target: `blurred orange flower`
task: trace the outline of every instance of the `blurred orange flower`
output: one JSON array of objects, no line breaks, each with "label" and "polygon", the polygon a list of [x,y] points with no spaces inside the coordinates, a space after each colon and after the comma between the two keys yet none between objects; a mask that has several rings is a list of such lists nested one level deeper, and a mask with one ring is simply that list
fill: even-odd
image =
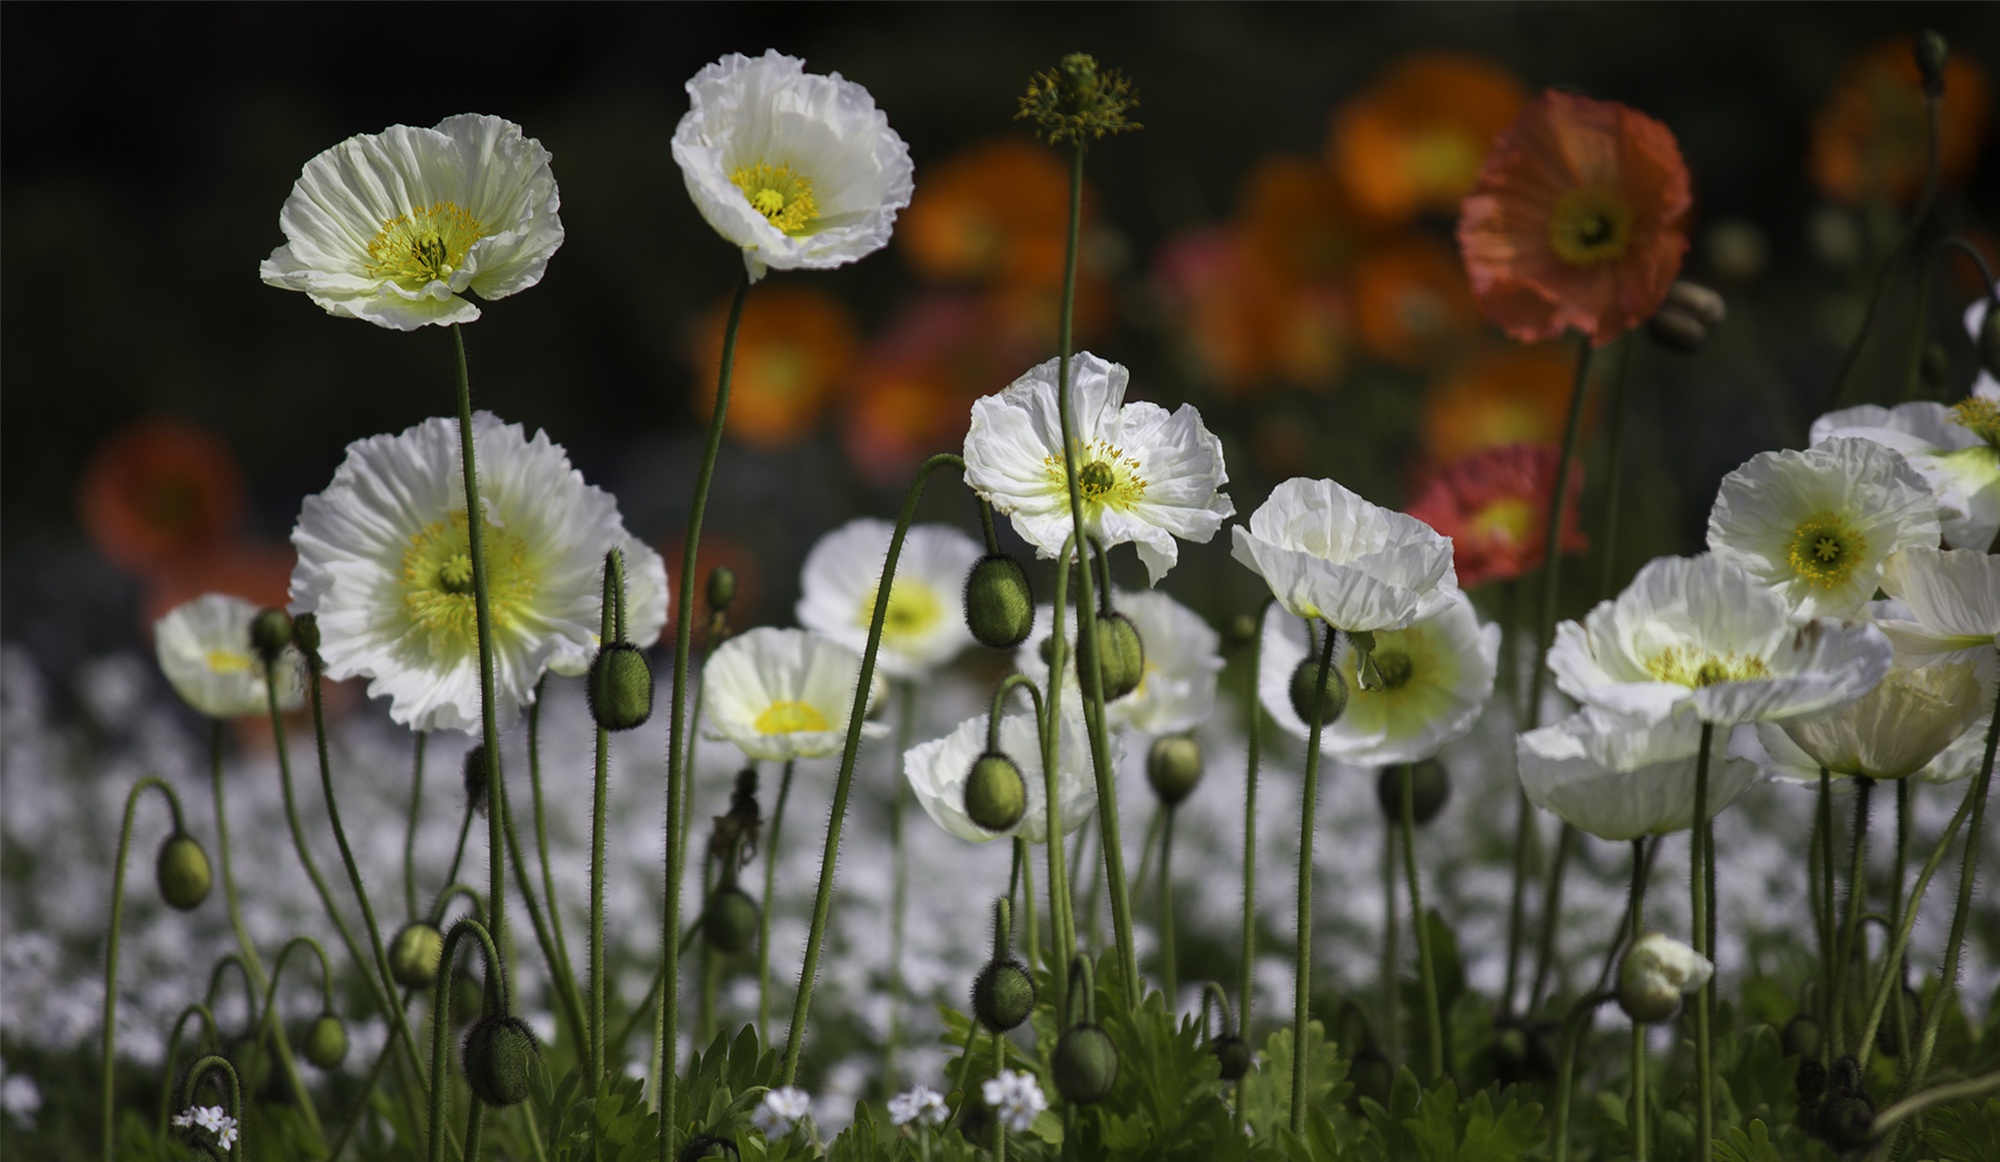
[{"label": "blurred orange flower", "polygon": [[1456,253],[1444,243],[1424,234],[1406,233],[1363,254],[1352,272],[1356,330],[1361,347],[1374,357],[1398,364],[1418,366],[1436,363],[1453,355],[1466,341],[1483,330],[1481,317]]},{"label": "blurred orange flower", "polygon": [[[704,525],[697,551],[696,582],[699,587],[694,594],[694,641],[704,644],[712,610],[707,603],[707,586],[710,573],[719,566],[732,570],[736,577],[736,592],[728,612],[728,625],[732,634],[758,624],[762,597],[760,559],[752,548],[709,525]],[[654,546],[666,562],[668,575],[667,621],[658,640],[671,643],[679,608],[679,588],[687,540],[684,533]],[[642,648],[649,648],[657,642],[636,642]]]},{"label": "blurred orange flower", "polygon": [[143,602],[142,623],[149,633],[152,624],[172,609],[206,593],[219,593],[244,598],[262,607],[283,608],[287,603],[290,579],[296,560],[296,552],[288,542],[239,541],[213,545],[199,554],[182,558],[152,575]]},{"label": "blurred orange flower", "polygon": [[906,485],[917,465],[937,452],[958,450],[962,446],[974,398],[997,390],[1034,359],[1032,352],[1006,356],[979,301],[942,293],[923,300],[901,314],[863,356],[854,374],[854,397],[843,413],[842,439],[851,464],[863,476],[879,486]]},{"label": "blurred orange flower", "polygon": [[[899,222],[896,237],[908,261],[922,277],[943,281],[1009,280],[1037,285],[1060,284],[1067,237],[1069,172],[1057,154],[1025,137],[1007,135],[980,142],[928,168]],[[1090,192],[1085,190],[1085,222],[1090,220]]]},{"label": "blurred orange flower", "polygon": [[[1549,506],[1561,453],[1554,444],[1512,444],[1485,449],[1455,462],[1431,481],[1407,511],[1453,542],[1454,561],[1460,585],[1468,588],[1492,580],[1509,579],[1542,567]],[[1579,465],[1568,480],[1569,499],[1558,550],[1565,555],[1586,552],[1589,540],[1580,529],[1578,503],[1583,481]]]},{"label": "blurred orange flower", "polygon": [[[860,347],[854,320],[841,301],[805,283],[770,282],[755,289],[745,301],[736,348],[726,432],[749,445],[768,451],[787,447],[815,429],[835,393],[845,386]],[[725,300],[698,321],[694,331],[695,410],[705,421],[713,410],[729,303]]]},{"label": "blurred orange flower", "polygon": [[1575,370],[1575,354],[1561,344],[1528,347],[1495,346],[1476,357],[1433,390],[1426,402],[1422,426],[1422,444],[1429,465],[1447,466],[1483,449],[1517,443],[1560,444]]},{"label": "blurred orange flower", "polygon": [[1460,200],[1474,188],[1483,161],[1496,135],[1511,122],[1529,96],[1521,84],[1504,70],[1476,56],[1445,51],[1412,54],[1393,64],[1367,88],[1337,108],[1331,116],[1327,157],[1360,207],[1375,217],[1401,222],[1423,211],[1456,214]]},{"label": "blurred orange flower", "polygon": [[1161,247],[1154,274],[1177,341],[1201,374],[1227,393],[1243,395],[1281,382],[1316,390],[1331,387],[1343,367],[1351,329],[1345,298],[1333,284],[1282,282],[1264,264],[1249,259],[1238,237],[1218,229],[1185,234]]},{"label": "blurred orange flower", "polygon": [[78,496],[81,519],[93,543],[106,558],[127,571],[149,576],[206,554],[227,539],[242,511],[245,485],[233,453],[219,437],[205,429],[178,420],[161,418],[141,422],[116,434],[100,445],[85,469]]},{"label": "blurred orange flower", "polygon": [[[1909,38],[1903,37],[1875,44],[1844,67],[1831,96],[1813,121],[1809,161],[1811,177],[1825,196],[1851,204],[1877,196],[1906,202],[1916,195],[1925,174],[1928,132],[1921,79]],[[1960,52],[1949,56],[1939,114],[1939,161],[1943,181],[1962,181],[1971,174],[1988,127],[1991,92],[1986,76],[1972,59]]]},{"label": "blurred orange flower", "polygon": [[1331,172],[1314,159],[1272,154],[1257,161],[1243,181],[1233,222],[1245,255],[1280,282],[1327,280],[1346,271],[1360,247],[1364,231],[1344,188]]},{"label": "blurred orange flower", "polygon": [[1650,317],[1661,305],[1688,246],[1682,223],[1691,206],[1688,174],[1672,133],[1662,124],[1628,107],[1551,90],[1530,102],[1495,142],[1481,172],[1477,190],[1465,199],[1458,234],[1472,288],[1487,316],[1521,342],[1555,339],[1573,327],[1599,346]]}]

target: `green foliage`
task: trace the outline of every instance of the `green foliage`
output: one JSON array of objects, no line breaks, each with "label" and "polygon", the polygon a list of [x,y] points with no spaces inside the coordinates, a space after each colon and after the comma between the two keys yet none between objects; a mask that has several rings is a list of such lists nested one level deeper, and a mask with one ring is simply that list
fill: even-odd
[{"label": "green foliage", "polygon": [[1496,1114],[1491,1091],[1482,1090],[1461,1105],[1455,1083],[1445,1078],[1425,1093],[1414,1075],[1407,1068],[1398,1072],[1387,1108],[1368,1098],[1361,1101],[1365,1125],[1354,1156],[1364,1162],[1514,1162],[1546,1137],[1540,1104],[1518,1102],[1509,1096]]},{"label": "green foliage", "polygon": [[[1246,1120],[1260,1138],[1275,1136],[1278,1130],[1289,1125],[1292,1100],[1293,1036],[1288,1027],[1269,1036],[1255,1068],[1242,1080],[1242,1102]],[[1345,1083],[1348,1066],[1317,1022],[1309,1022],[1305,1029],[1307,1072],[1306,1094],[1309,1112],[1314,1113],[1336,1109],[1344,1102],[1350,1086]]]},{"label": "green foliage", "polygon": [[1921,1138],[1924,1144],[1936,1153],[1939,1162],[2000,1162],[2000,1099],[1989,1098],[1982,1104],[1964,1102],[1928,1112]]},{"label": "green foliage", "polygon": [[644,1080],[634,1077],[606,1077],[602,1093],[591,1097],[584,1084],[586,1066],[575,1067],[551,1089],[547,1072],[538,1061],[530,1069],[530,1102],[544,1134],[548,1162],[635,1162],[658,1157],[658,1116],[643,1099]]},{"label": "green foliage", "polygon": [[1730,1127],[1724,1138],[1716,1140],[1715,1151],[1718,1162],[1785,1162],[1785,1158],[1772,1143],[1768,1127],[1762,1120],[1752,1120],[1747,1133],[1742,1128]]}]

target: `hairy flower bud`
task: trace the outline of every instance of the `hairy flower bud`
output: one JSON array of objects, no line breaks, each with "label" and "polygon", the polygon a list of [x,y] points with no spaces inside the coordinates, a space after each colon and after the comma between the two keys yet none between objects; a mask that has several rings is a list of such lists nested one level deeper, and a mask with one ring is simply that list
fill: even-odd
[{"label": "hairy flower bud", "polygon": [[1066,1101],[1076,1104],[1092,1104],[1109,1095],[1117,1079],[1120,1063],[1116,1047],[1109,1035],[1098,1025],[1086,1023],[1073,1026],[1062,1035],[1054,1051],[1051,1064],[1056,1089]]},{"label": "hairy flower bud", "polygon": [[[1322,667],[1316,657],[1308,656],[1295,668],[1289,684],[1289,697],[1295,711],[1309,727],[1314,721],[1316,709],[1321,709],[1320,694]],[[1323,709],[1318,718],[1321,725],[1328,725],[1338,719],[1346,707],[1348,696],[1346,681],[1336,666],[1325,669],[1325,688]]]},{"label": "hairy flower bud", "polygon": [[1705,343],[1709,332],[1722,324],[1726,317],[1726,304],[1718,293],[1697,283],[1681,280],[1672,284],[1661,308],[1648,323],[1649,331],[1663,346],[1686,352],[1698,351]]},{"label": "hairy flower bud", "polygon": [[414,921],[403,926],[393,937],[388,950],[388,956],[392,978],[405,989],[425,989],[433,984],[440,968],[443,946],[443,936],[435,926],[422,921]]},{"label": "hairy flower bud", "polygon": [[293,622],[291,633],[292,644],[306,657],[318,662],[321,637],[316,614],[312,612],[301,613]]},{"label": "hairy flower bud", "polygon": [[760,914],[758,903],[737,887],[725,884],[713,891],[702,920],[702,936],[718,952],[729,955],[745,952],[751,947],[758,933]]},{"label": "hairy flower bud", "polygon": [[1698,991],[1713,975],[1713,963],[1693,949],[1658,932],[1646,932],[1625,951],[1620,965],[1618,998],[1621,1007],[1636,1024],[1658,1023],[1670,1019],[1679,1008],[1682,997]]},{"label": "hairy flower bud", "polygon": [[1147,778],[1160,802],[1170,808],[1180,805],[1195,788],[1203,774],[1203,757],[1200,745],[1193,738],[1182,736],[1166,736],[1155,740],[1148,753]]},{"label": "hairy flower bud", "polygon": [[469,749],[464,756],[462,771],[462,782],[468,806],[472,809],[481,810],[485,809],[490,778],[490,765],[487,761],[487,752],[483,743],[478,743]]},{"label": "hairy flower bud", "polygon": [[1225,1033],[1214,1038],[1208,1043],[1208,1050],[1218,1059],[1220,1079],[1225,1082],[1235,1082],[1247,1074],[1251,1064],[1251,1050],[1243,1038],[1234,1034]]},{"label": "hairy flower bud", "polygon": [[974,980],[971,999],[974,1013],[987,1028],[995,1032],[1005,1032],[1019,1026],[1032,1014],[1037,997],[1037,991],[1025,964],[1013,956],[997,956],[988,962]]},{"label": "hairy flower bud", "polygon": [[1784,1026],[1781,1033],[1781,1046],[1785,1055],[1800,1057],[1804,1061],[1818,1062],[1824,1043],[1824,1032],[1819,1020],[1802,1013],[1791,1018]]},{"label": "hairy flower bud", "polygon": [[212,872],[208,857],[199,842],[185,832],[176,831],[161,844],[156,860],[156,877],[158,889],[163,900],[178,911],[189,911],[201,904],[209,892],[212,882]]},{"label": "hairy flower bud", "polygon": [[738,585],[735,571],[725,566],[716,566],[709,574],[706,585],[706,600],[711,610],[717,612],[726,611],[733,602],[737,594]]},{"label": "hairy flower bud", "polygon": [[489,1107],[503,1107],[518,1104],[529,1096],[530,1063],[540,1055],[533,1033],[523,1021],[511,1016],[490,1014],[479,1018],[468,1034],[463,1045],[462,1064],[468,1085],[476,1097]]},{"label": "hairy flower bud", "polygon": [[1143,643],[1135,625],[1121,612],[1098,616],[1096,623],[1097,654],[1103,696],[1107,702],[1128,695],[1140,685],[1145,675],[1145,656]]},{"label": "hairy flower bud", "polygon": [[1035,616],[1034,598],[1025,570],[1012,556],[1002,553],[990,553],[980,558],[969,572],[965,588],[964,603],[968,629],[978,641],[994,649],[1014,649],[1033,631]]},{"label": "hairy flower bud", "polygon": [[348,1050],[348,1038],[344,1025],[338,1017],[331,1013],[322,1013],[310,1026],[303,1043],[303,1056],[315,1067],[322,1070],[333,1070],[344,1060]]},{"label": "hairy flower bud", "polygon": [[1449,800],[1451,787],[1447,771],[1437,759],[1423,759],[1410,766],[1395,764],[1383,767],[1379,773],[1376,788],[1378,803],[1388,819],[1400,821],[1402,814],[1402,792],[1406,769],[1412,782],[1412,820],[1417,825],[1427,824],[1438,815]]},{"label": "hairy flower bud", "polygon": [[1024,778],[1018,766],[1005,754],[989,750],[977,758],[970,769],[963,789],[965,813],[974,823],[985,830],[998,832],[1016,826],[1026,811],[1027,791]]},{"label": "hairy flower bud", "polygon": [[265,608],[258,612],[252,621],[250,629],[251,645],[258,655],[268,663],[275,663],[286,647],[292,643],[293,631],[293,621],[282,608]]},{"label": "hairy flower bud", "polygon": [[630,730],[644,724],[650,716],[653,702],[653,684],[651,672],[642,651],[628,642],[612,642],[601,648],[589,671],[587,681],[587,702],[594,721],[603,729],[610,731]]}]

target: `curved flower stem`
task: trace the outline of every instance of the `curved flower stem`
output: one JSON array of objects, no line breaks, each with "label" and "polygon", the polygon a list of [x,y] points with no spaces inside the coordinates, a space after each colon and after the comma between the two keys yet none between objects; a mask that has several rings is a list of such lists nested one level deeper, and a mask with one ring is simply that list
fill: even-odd
[{"label": "curved flower stem", "polygon": [[332,1013],[335,1004],[329,959],[320,943],[310,936],[301,935],[291,938],[281,949],[276,958],[267,984],[263,993],[262,1003],[257,1020],[267,1031],[274,1030],[279,1024],[276,1014],[275,1001],[278,986],[286,960],[294,949],[302,946],[310,949],[318,959],[322,981],[322,1011]]},{"label": "curved flower stem", "polygon": [[[1257,628],[1252,638],[1246,689],[1246,718],[1247,744],[1242,871],[1243,895],[1237,1011],[1237,1025],[1240,1035],[1250,1041],[1257,935],[1256,912],[1257,829],[1256,824],[1256,801],[1261,751],[1261,730],[1263,713],[1259,693],[1264,614],[1272,601],[1268,598],[1259,607],[1255,622]],[[1240,1099],[1236,1104],[1236,1124],[1240,1128],[1244,1116]]]},{"label": "curved flower stem", "polygon": [[948,465],[964,471],[964,459],[948,452],[928,458],[913,481],[887,551],[871,618],[835,788],[812,919],[781,1068],[782,1086],[794,1083],[829,913],[840,838],[858,754],[862,725],[867,713],[893,580],[903,544],[931,472]]},{"label": "curved flower stem", "polygon": [[[1922,868],[1896,926],[1886,954],[1886,964],[1901,966],[1916,922],[1918,908],[1936,871],[1941,865],[1952,843],[1971,812],[1973,802],[1970,788]],[[1858,1065],[1865,1073],[1885,1009],[1903,982],[1899,975],[1885,971],[1877,984],[1858,1046]],[[1899,793],[1907,786],[1907,779],[1898,783]]]},{"label": "curved flower stem", "polygon": [[772,915],[775,905],[775,871],[782,824],[793,780],[794,762],[789,760],[784,764],[779,791],[770,821],[768,838],[762,844],[765,864],[763,890],[759,919],[758,958],[758,1031],[760,1044],[769,1046],[770,1004],[770,976],[769,943]]},{"label": "curved flower stem", "polygon": [[[605,840],[609,765],[609,730],[599,721],[595,730],[590,877],[589,974],[590,978],[589,1093],[598,1094],[604,1079],[606,1042],[606,973],[604,919],[604,882]],[[623,639],[622,609],[623,595],[622,554],[615,547],[607,552],[604,564],[600,613],[600,651]]]},{"label": "curved flower stem", "polygon": [[[212,1053],[217,1052],[218,1034],[216,1022],[212,1012],[206,1004],[192,1003],[182,1009],[170,1030],[162,1074],[169,1077],[174,1076],[180,1043],[188,1020],[198,1016],[203,1022],[205,1037],[203,1044],[205,1052]],[[163,1137],[167,1134],[172,1111],[173,1087],[168,1085],[162,1087],[158,1123],[156,1133]]]},{"label": "curved flower stem", "polygon": [[[1542,589],[1527,700],[1524,712],[1528,728],[1539,726],[1547,655],[1559,596],[1561,532],[1568,509],[1570,481],[1579,438],[1592,354],[1589,337],[1579,335],[1577,361],[1565,426],[1565,434],[1546,519],[1542,573]],[[1535,816],[1524,791],[1517,791],[1517,818],[1514,871],[1510,897],[1506,974],[1501,1007],[1505,1014],[1513,1011],[1524,921],[1524,907],[1530,857],[1534,850]],[[1558,841],[1558,863],[1548,870],[1544,920],[1545,927],[1554,921],[1547,902],[1560,900],[1561,858],[1567,854],[1567,845]],[[1561,824],[1563,838],[1567,838],[1570,828],[1567,823]],[[1527,1007],[1531,1009],[1535,998],[1531,996]]]},{"label": "curved flower stem", "polygon": [[[665,829],[664,910],[662,930],[664,977],[660,1024],[664,1060],[674,1061],[678,1054],[679,957],[680,901],[684,864],[679,835],[683,825],[685,778],[689,749],[684,742],[685,721],[682,710],[686,703],[693,624],[695,581],[700,533],[728,408],[735,353],[743,308],[751,285],[747,275],[737,285],[726,320],[716,394],[690,507],[678,590],[673,677],[669,719],[667,802]],[[661,1162],[675,1154],[671,1142],[678,1077],[678,1064],[662,1069],[659,1090],[659,1155]]]},{"label": "curved flower stem", "polygon": [[1177,956],[1173,910],[1171,860],[1174,825],[1177,812],[1172,806],[1165,806],[1157,882],[1162,968],[1162,986],[1169,1014],[1176,1011],[1178,989]]},{"label": "curved flower stem", "polygon": [[141,795],[147,788],[155,788],[168,800],[173,822],[172,835],[184,833],[182,809],[178,797],[169,784],[155,776],[146,776],[137,782],[127,796],[114,868],[110,923],[108,928],[102,1024],[101,1065],[102,1074],[101,1111],[104,1162],[112,1162],[115,1151],[114,1111],[115,1020],[117,996],[116,987],[124,895],[125,873],[135,809]]},{"label": "curved flower stem", "polygon": [[1426,1027],[1431,1079],[1442,1077],[1446,1072],[1442,1021],[1428,924],[1423,907],[1418,869],[1414,848],[1415,838],[1414,811],[1414,777],[1411,765],[1405,764],[1402,770],[1400,819],[1404,865],[1409,888],[1413,922],[1417,941],[1422,989],[1426,1007]]},{"label": "curved flower stem", "polygon": [[239,1162],[242,1157],[247,1111],[243,1103],[240,1079],[233,1065],[221,1054],[208,1054],[196,1060],[190,1067],[182,1087],[182,1104],[184,1108],[192,1105],[194,1093],[211,1072],[221,1072],[227,1083],[228,1115],[237,1121],[238,1134],[229,1149],[229,1157]]},{"label": "curved flower stem", "polygon": [[[898,719],[890,809],[890,830],[892,881],[888,976],[889,1011],[884,1063],[884,1092],[895,1092],[902,1027],[901,1014],[904,998],[904,983],[902,967],[908,888],[908,873],[904,834],[904,817],[908,795],[903,761],[912,737],[915,702],[915,683],[905,678],[894,682]],[[1031,949],[1036,942],[1031,901],[1028,939]]]},{"label": "curved flower stem", "polygon": [[1899,1133],[1902,1121],[1937,1106],[1969,1101],[2000,1090],[2000,1071],[1994,1071],[1971,1079],[1926,1090],[1900,1101],[1884,1110],[1874,1118],[1873,1130],[1876,1141],[1883,1141],[1892,1133]]},{"label": "curved flower stem", "polygon": [[1865,853],[1873,779],[1858,776],[1855,780],[1857,786],[1851,838],[1850,862],[1844,918],[1836,954],[1833,999],[1834,1020],[1830,1029],[1834,1057],[1847,1053],[1847,1000],[1849,974],[1857,951],[1866,959],[1865,945],[1856,949],[1861,914],[1865,910],[1867,895]]},{"label": "curved flower stem", "polygon": [[[1628,1098],[1627,1121],[1631,1130],[1635,1162],[1646,1162],[1650,1149],[1648,1122],[1649,1109],[1648,1060],[1645,1023],[1633,1021],[1631,1032],[1630,1093]],[[1651,867],[1644,836],[1633,840],[1633,869],[1628,898],[1626,931],[1628,941],[1635,944],[1644,931],[1644,898]],[[1600,992],[1609,978],[1608,971],[1599,981]],[[1655,840],[1652,853],[1657,854],[1658,844]]]},{"label": "curved flower stem", "polygon": [[1567,1162],[1569,1151],[1569,1129],[1576,1049],[1598,1007],[1616,999],[1616,993],[1599,991],[1579,999],[1570,1010],[1563,1028],[1563,1045],[1557,1087],[1557,1095],[1554,1116],[1554,1162]]},{"label": "curved flower stem", "polygon": [[[1063,677],[1069,666],[1066,607],[1071,554],[1079,541],[1073,531],[1067,538],[1057,562],[1052,597],[1051,647],[1047,702],[1024,675],[1009,676],[996,691],[996,698],[1015,683],[1026,687],[1034,701],[1044,778],[1047,852],[1051,914],[1052,955],[1050,959],[1051,981],[1058,995],[1066,995],[1068,967],[1077,952],[1077,932],[1073,899],[1069,887],[1058,777],[1061,718],[1060,708]],[[1094,888],[1091,900],[1094,909]]]},{"label": "curved flower stem", "polygon": [[1311,991],[1312,951],[1312,916],[1311,905],[1317,788],[1320,760],[1320,747],[1327,694],[1327,678],[1332,672],[1337,629],[1323,623],[1323,641],[1319,663],[1320,680],[1315,693],[1313,718],[1310,726],[1303,779],[1298,864],[1293,1048],[1290,1126],[1293,1133],[1304,1133],[1307,1075],[1306,1029]]},{"label": "curved flower stem", "polygon": [[[512,1012],[505,975],[491,932],[478,921],[467,917],[454,924],[444,939],[438,974],[433,983],[432,1009],[431,1074],[440,1081],[430,1087],[428,1153],[429,1162],[443,1162],[447,1120],[447,1093],[453,1087],[444,1083],[446,1044],[450,1023],[448,1016],[457,965],[457,952],[466,936],[477,938],[487,962],[487,1012],[506,1014]],[[466,1158],[475,1158],[480,1123],[476,1115],[468,1119]],[[481,1106],[476,1097],[471,1104],[475,1115]]]},{"label": "curved flower stem", "polygon": [[[1708,913],[1710,895],[1707,881],[1710,867],[1706,849],[1712,834],[1708,825],[1709,771],[1714,725],[1704,721],[1699,744],[1690,843],[1690,860],[1692,917],[1691,932],[1697,953],[1713,962],[1713,951]],[[1700,1159],[1711,1162],[1714,1155],[1714,1090],[1711,1036],[1711,1001],[1714,983],[1713,975],[1697,992],[1695,1004],[1696,1042],[1698,1083],[1697,1140]]]},{"label": "curved flower stem", "polygon": [[[539,722],[547,678],[545,674],[537,683],[533,702],[527,710],[527,754],[537,855],[550,939],[544,942],[544,953],[553,974],[559,974],[558,985],[569,992],[571,1001],[580,1001],[574,982],[575,976],[561,919],[560,908],[552,877],[539,753],[540,731]],[[521,866],[516,867],[516,880],[529,904],[531,919],[534,915],[533,891]],[[509,834],[509,847],[513,858],[519,865],[521,858],[514,837],[510,812],[506,823]],[[581,1004],[577,1003],[577,1015],[581,1015]]]},{"label": "curved flower stem", "polygon": [[1029,843],[1017,835],[1014,840],[1015,855],[1022,873],[1023,927],[1023,948],[1031,971],[1040,959],[1040,941],[1037,929],[1038,920],[1032,860]]},{"label": "curved flower stem", "polygon": [[1941,251],[1934,247],[1926,250],[1919,267],[1918,281],[1915,289],[1911,339],[1909,350],[1898,386],[1897,402],[1907,402],[1916,399],[1921,380],[1920,375],[1930,313],[1930,290]]}]

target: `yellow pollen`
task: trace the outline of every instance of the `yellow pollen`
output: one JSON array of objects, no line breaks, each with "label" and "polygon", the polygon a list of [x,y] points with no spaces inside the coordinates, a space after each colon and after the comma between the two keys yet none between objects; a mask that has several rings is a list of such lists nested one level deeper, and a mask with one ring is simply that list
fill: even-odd
[{"label": "yellow pollen", "polygon": [[[1126,510],[1143,500],[1149,482],[1139,474],[1142,462],[1135,456],[1128,456],[1124,449],[1098,438],[1079,448],[1077,478],[1079,495],[1087,505]],[[1067,489],[1064,460],[1058,453],[1044,458],[1045,471],[1056,489]]]},{"label": "yellow pollen", "polygon": [[765,734],[781,734],[823,731],[827,729],[827,721],[820,711],[811,705],[800,701],[780,700],[774,702],[755,719],[753,725],[758,732]]},{"label": "yellow pollen", "polygon": [[[884,620],[883,641],[892,644],[906,644],[931,632],[945,616],[945,606],[936,591],[929,585],[903,578],[893,581]],[[871,585],[859,603],[857,625],[864,627],[870,624],[880,587]]]},{"label": "yellow pollen", "polygon": [[1787,561],[1798,578],[1815,587],[1829,589],[1845,584],[1862,561],[1866,551],[1866,540],[1838,515],[1830,512],[1820,512],[1807,517],[1795,529],[1787,549]]},{"label": "yellow pollen", "polygon": [[210,671],[217,673],[231,673],[250,670],[252,663],[248,654],[221,650],[209,650],[206,655],[206,662]]},{"label": "yellow pollen", "polygon": [[1558,202],[1549,224],[1550,245],[1557,257],[1573,266],[1588,266],[1620,259],[1629,246],[1633,214],[1632,207],[1618,191],[1605,186],[1587,186],[1569,190]]},{"label": "yellow pollen", "polygon": [[1754,655],[1740,655],[1733,652],[1719,654],[1688,647],[1672,646],[1646,661],[1645,668],[1656,680],[1694,688],[1702,688],[1725,682],[1749,681],[1770,677],[1769,667],[1763,659]]},{"label": "yellow pollen", "polygon": [[819,216],[811,179],[794,173],[787,165],[773,166],[759,161],[756,165],[739,167],[731,175],[731,182],[740,189],[751,206],[775,227],[787,235],[798,236],[808,233]]},{"label": "yellow pollen", "polygon": [[484,226],[456,203],[442,201],[386,221],[366,249],[369,259],[367,270],[371,276],[388,279],[409,290],[419,290],[433,281],[448,279],[463,263],[471,246],[485,236]]},{"label": "yellow pollen", "polygon": [[474,572],[469,549],[466,553],[455,554],[439,568],[438,579],[440,587],[449,593],[460,594],[472,592],[474,588]]},{"label": "yellow pollen", "polygon": [[1952,422],[1967,429],[1990,445],[2000,446],[2000,402],[1980,396],[1971,396],[1950,408]]},{"label": "yellow pollen", "polygon": [[[415,631],[424,635],[433,657],[443,662],[477,653],[476,600],[472,584],[469,528],[466,511],[457,509],[444,520],[427,525],[412,537],[403,557],[401,578],[404,603]],[[483,534],[489,603],[496,631],[510,630],[536,594],[537,581],[527,544],[516,534],[486,521]]]}]

